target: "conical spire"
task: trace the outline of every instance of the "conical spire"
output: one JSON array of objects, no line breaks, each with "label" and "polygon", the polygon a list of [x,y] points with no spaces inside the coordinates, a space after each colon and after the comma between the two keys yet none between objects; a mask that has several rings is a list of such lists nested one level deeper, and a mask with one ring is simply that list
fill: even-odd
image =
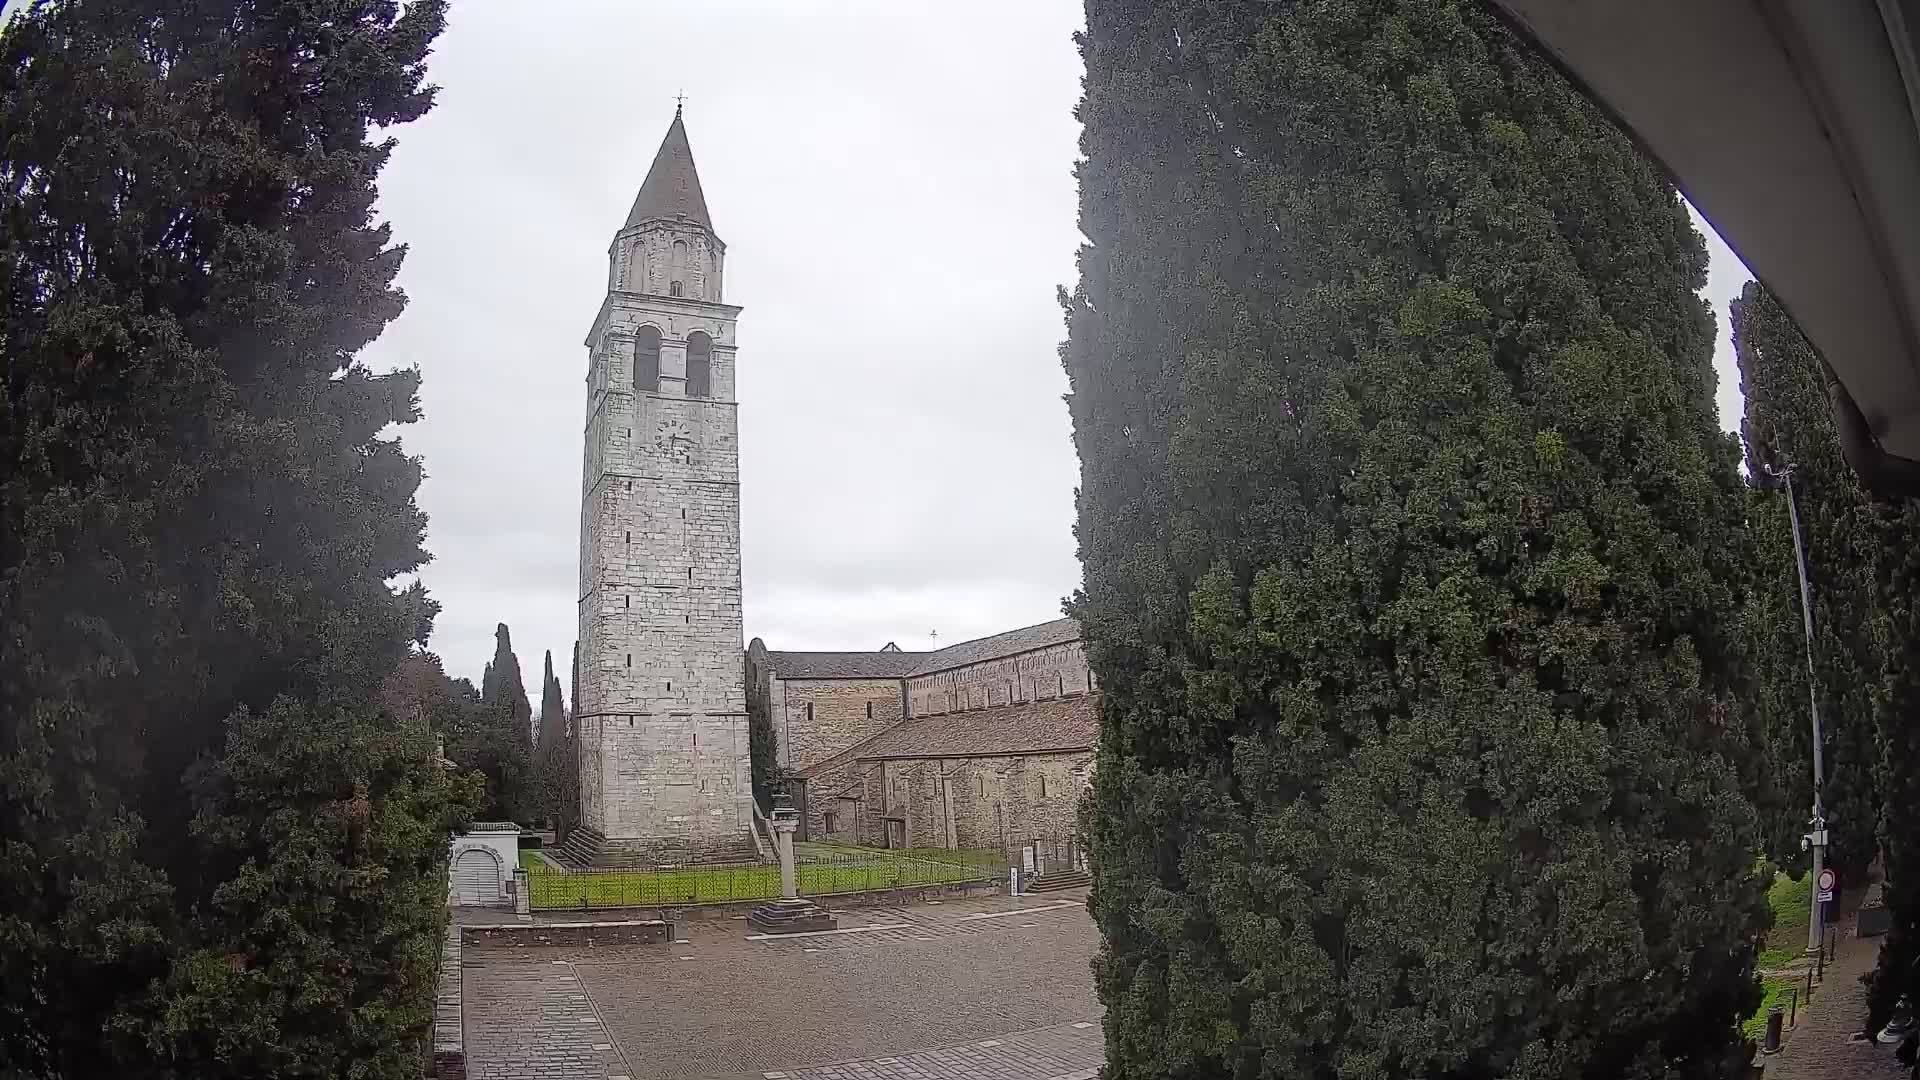
[{"label": "conical spire", "polygon": [[627,218],[624,226],[632,226],[646,220],[684,217],[708,228],[712,228],[680,111],[676,107],[676,115],[664,138]]}]

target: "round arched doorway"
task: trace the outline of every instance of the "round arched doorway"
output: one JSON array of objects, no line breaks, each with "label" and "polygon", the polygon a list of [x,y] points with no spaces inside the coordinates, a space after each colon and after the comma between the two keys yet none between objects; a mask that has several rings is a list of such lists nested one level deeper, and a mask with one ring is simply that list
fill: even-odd
[{"label": "round arched doorway", "polygon": [[467,847],[457,853],[452,869],[454,902],[459,905],[497,905],[505,900],[502,884],[503,872],[497,855],[486,847]]}]

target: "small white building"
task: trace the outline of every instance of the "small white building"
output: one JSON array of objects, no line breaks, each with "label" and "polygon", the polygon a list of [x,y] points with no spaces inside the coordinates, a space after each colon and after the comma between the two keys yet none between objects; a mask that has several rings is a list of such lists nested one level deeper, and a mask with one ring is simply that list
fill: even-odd
[{"label": "small white building", "polygon": [[503,906],[509,903],[511,875],[518,864],[518,842],[520,826],[512,822],[474,822],[467,833],[454,834],[450,844],[450,880],[449,903],[458,906]]}]

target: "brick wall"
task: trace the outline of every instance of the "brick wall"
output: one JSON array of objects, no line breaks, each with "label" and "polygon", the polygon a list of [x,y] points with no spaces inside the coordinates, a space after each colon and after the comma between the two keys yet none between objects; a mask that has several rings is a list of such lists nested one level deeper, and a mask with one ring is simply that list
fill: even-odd
[{"label": "brick wall", "polygon": [[923,716],[1023,701],[1042,700],[1066,694],[1090,692],[1095,686],[1081,641],[1072,641],[945,671],[912,677],[906,680],[910,715]]}]

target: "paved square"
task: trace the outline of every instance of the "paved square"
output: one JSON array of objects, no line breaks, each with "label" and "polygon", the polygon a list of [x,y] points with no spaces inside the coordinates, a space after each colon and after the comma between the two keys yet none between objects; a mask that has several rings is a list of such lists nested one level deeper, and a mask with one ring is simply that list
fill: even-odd
[{"label": "paved square", "polygon": [[1092,1073],[1101,1061],[1101,1034],[1089,967],[1098,939],[1079,897],[952,900],[943,905],[847,912],[841,926],[862,932],[813,936],[797,940],[749,940],[736,920],[694,924],[678,948],[631,946],[563,949],[469,947],[463,977],[469,1074],[475,1080],[630,1077],[634,1080],[787,1080],[959,1080],[1046,1080]]}]

